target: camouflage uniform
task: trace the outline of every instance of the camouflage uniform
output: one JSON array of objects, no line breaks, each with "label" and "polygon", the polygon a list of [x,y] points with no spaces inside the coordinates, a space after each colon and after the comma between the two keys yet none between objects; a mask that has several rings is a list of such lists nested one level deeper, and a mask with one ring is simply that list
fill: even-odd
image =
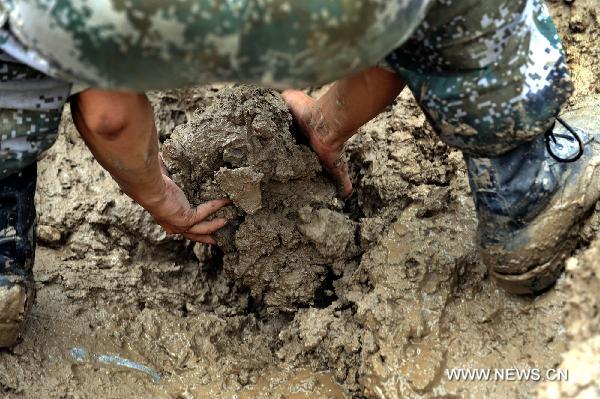
[{"label": "camouflage uniform", "polygon": [[489,1],[465,0],[446,0],[436,2],[421,25],[404,45],[390,54],[385,60],[405,79],[428,118],[444,142],[474,156],[498,156],[545,133],[552,125],[557,112],[570,95],[572,90],[563,50],[556,30],[545,6],[538,0]]},{"label": "camouflage uniform", "polygon": [[[25,47],[36,52],[48,65],[49,75],[97,87],[125,88],[140,91],[196,85],[214,81],[252,82],[267,85],[298,87],[325,83],[379,61],[390,51],[403,43],[424,16],[430,0],[195,0],[161,1],[83,0],[61,1],[37,0],[3,0],[11,31]],[[34,26],[28,21],[45,21]]]},{"label": "camouflage uniform", "polygon": [[38,155],[52,145],[55,141],[62,113],[62,109],[70,91],[70,84],[47,76],[40,72],[20,62],[4,52],[0,52],[0,179],[19,171],[25,166],[34,163]]}]

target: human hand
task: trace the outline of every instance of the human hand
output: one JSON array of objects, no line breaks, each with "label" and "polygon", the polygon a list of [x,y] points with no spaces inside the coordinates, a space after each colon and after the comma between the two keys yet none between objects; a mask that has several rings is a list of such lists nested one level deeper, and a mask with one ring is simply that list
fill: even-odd
[{"label": "human hand", "polygon": [[316,100],[301,91],[295,90],[285,90],[282,94],[282,96],[290,108],[292,114],[299,125],[303,134],[307,137],[312,148],[318,156],[322,166],[333,180],[338,189],[339,195],[343,198],[348,197],[352,191],[352,183],[349,177],[347,164],[343,158],[344,143],[349,135],[344,132],[337,132],[326,118],[319,108]]},{"label": "human hand", "polygon": [[231,202],[227,200],[210,201],[195,208],[190,205],[184,193],[171,179],[160,157],[155,122],[149,101],[144,94],[93,89],[89,89],[71,98],[73,120],[79,132],[97,160],[112,176],[126,194],[146,209],[169,234],[180,234],[191,240],[209,244],[216,244],[212,234],[228,222],[222,218],[205,221],[208,217]]},{"label": "human hand", "polygon": [[221,199],[209,201],[196,207],[191,206],[182,190],[167,176],[162,174],[164,188],[159,198],[151,200],[143,199],[135,200],[144,207],[165,230],[168,234],[181,234],[186,238],[193,241],[209,244],[216,244],[216,241],[212,235],[219,229],[226,225],[227,220],[223,218],[218,218],[206,221],[208,217],[225,206],[231,204],[231,200]]}]

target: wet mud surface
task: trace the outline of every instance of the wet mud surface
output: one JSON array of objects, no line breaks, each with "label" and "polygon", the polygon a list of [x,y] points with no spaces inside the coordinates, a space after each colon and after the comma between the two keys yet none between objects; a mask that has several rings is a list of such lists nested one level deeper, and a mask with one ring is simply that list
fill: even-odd
[{"label": "wet mud surface", "polygon": [[223,252],[223,269],[228,277],[249,288],[256,307],[272,313],[283,312],[292,313],[300,307],[314,306],[326,301],[330,275],[348,274],[356,264],[355,258],[361,253],[355,242],[359,225],[343,212],[343,203],[336,198],[335,188],[323,174],[317,157],[307,146],[298,144],[290,130],[292,119],[287,107],[277,92],[245,86],[226,88],[215,97],[212,105],[193,115],[189,123],[179,126],[163,145],[163,158],[172,177],[183,189],[192,203],[197,204],[216,198],[230,198],[235,206],[222,212],[230,219],[229,225],[218,233],[217,240]]},{"label": "wet mud surface", "polygon": [[[60,139],[40,163],[38,201],[40,243],[35,265],[38,295],[21,344],[0,354],[0,397],[86,398],[90,397],[225,398],[338,398],[529,397],[556,398],[600,395],[599,264],[598,211],[582,231],[580,249],[567,262],[567,271],[554,288],[535,298],[510,295],[496,287],[478,258],[475,237],[476,220],[461,155],[438,141],[408,92],[404,92],[392,107],[369,124],[346,148],[356,192],[343,203],[335,197],[335,189],[320,170],[317,160],[295,133],[290,115],[276,93],[256,88],[213,86],[152,94],[165,160],[174,178],[195,203],[227,194],[235,204],[222,212],[232,220],[218,238],[222,251],[166,235],[141,208],[122,194],[106,172],[95,163],[65,114]],[[577,89],[571,105],[588,93],[598,93],[598,15],[594,1],[550,2],[566,45]],[[570,383],[450,381],[444,371],[450,368],[533,368],[569,368]]]}]

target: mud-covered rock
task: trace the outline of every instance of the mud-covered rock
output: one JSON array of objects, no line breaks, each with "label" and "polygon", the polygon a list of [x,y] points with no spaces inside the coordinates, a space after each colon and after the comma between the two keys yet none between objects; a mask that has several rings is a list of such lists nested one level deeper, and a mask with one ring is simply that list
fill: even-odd
[{"label": "mud-covered rock", "polygon": [[249,287],[253,296],[272,309],[291,311],[302,305],[315,305],[316,292],[326,283],[326,277],[334,262],[352,258],[357,252],[355,241],[356,224],[341,211],[341,206],[335,195],[335,188],[324,175],[316,156],[308,147],[297,143],[291,131],[292,118],[287,107],[277,92],[248,86],[238,86],[221,91],[215,98],[211,106],[193,115],[189,122],[178,127],[163,146],[163,157],[173,178],[184,190],[194,204],[220,197],[230,197],[237,209],[225,212],[237,220],[216,235],[224,251],[224,270],[232,277]]}]

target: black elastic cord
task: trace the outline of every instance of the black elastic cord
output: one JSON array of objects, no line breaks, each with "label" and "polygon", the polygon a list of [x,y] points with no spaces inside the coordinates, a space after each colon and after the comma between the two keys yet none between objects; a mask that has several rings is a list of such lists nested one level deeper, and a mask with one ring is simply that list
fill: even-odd
[{"label": "black elastic cord", "polygon": [[581,138],[573,128],[560,117],[556,116],[556,120],[562,124],[578,143],[579,149],[578,153],[572,158],[563,158],[555,154],[552,149],[550,141],[551,140],[556,144],[557,142],[556,137],[567,139],[571,138],[569,135],[561,134],[557,134],[553,133],[554,126],[545,134],[545,138],[546,146],[548,152],[551,156],[553,158],[559,162],[563,163],[567,163],[574,162],[581,158],[584,152],[584,146],[583,142]]}]

